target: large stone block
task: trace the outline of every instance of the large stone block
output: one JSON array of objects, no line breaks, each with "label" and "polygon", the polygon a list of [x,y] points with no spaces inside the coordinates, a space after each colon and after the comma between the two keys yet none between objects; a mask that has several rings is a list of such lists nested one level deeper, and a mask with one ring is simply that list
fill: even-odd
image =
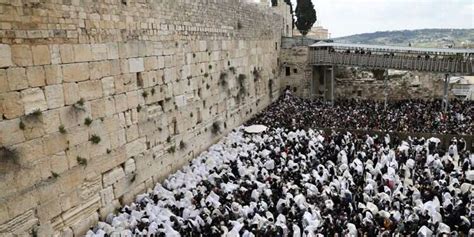
[{"label": "large stone block", "polygon": [[64,97],[63,86],[61,85],[50,85],[52,86],[47,86],[45,87],[45,91],[48,108],[51,109],[58,108],[64,106]]},{"label": "large stone block", "polygon": [[44,67],[46,78],[46,83],[49,85],[57,84],[62,83],[63,79],[61,66],[59,65],[45,65]]},{"label": "large stone block", "polygon": [[102,85],[104,96],[110,96],[114,94],[115,93],[114,78],[112,77],[105,77],[100,81],[102,81]]},{"label": "large stone block", "polygon": [[45,76],[45,72],[43,67],[41,66],[37,66],[33,67],[28,67],[26,72],[28,81],[30,87],[37,87],[44,86],[46,83]]},{"label": "large stone block", "polygon": [[123,169],[121,167],[117,167],[103,174],[103,184],[105,187],[110,186],[117,182],[125,177],[125,173]]},{"label": "large stone block", "polygon": [[90,78],[90,73],[88,63],[76,63],[72,64],[68,64],[62,65],[63,78],[65,82],[77,82],[87,80]]},{"label": "large stone block", "polygon": [[9,91],[9,88],[7,74],[5,69],[0,69],[0,93]]},{"label": "large stone block", "polygon": [[0,99],[1,111],[3,115],[6,119],[11,119],[19,117],[23,115],[24,113],[24,108],[22,102],[21,97],[19,92],[12,92],[8,93],[0,94]]},{"label": "large stone block", "polygon": [[23,68],[9,68],[5,71],[7,72],[7,77],[8,83],[10,90],[19,90],[24,89],[28,87],[28,81],[26,75],[26,70]]},{"label": "large stone block", "polygon": [[85,99],[86,100],[90,100],[97,99],[102,97],[102,84],[100,80],[90,80],[92,81],[87,81],[78,83],[79,91],[79,95],[80,97]]},{"label": "large stone block", "polygon": [[65,135],[58,133],[53,133],[43,137],[45,155],[49,156],[66,150],[67,146],[67,138]]},{"label": "large stone block", "polygon": [[61,62],[64,63],[70,63],[74,62],[74,53],[72,45],[66,44],[61,44],[59,47],[60,54],[61,58]]},{"label": "large stone block", "polygon": [[42,89],[38,88],[31,88],[24,90],[21,92],[21,96],[22,100],[24,106],[25,114],[30,114],[35,111],[38,110],[43,111],[47,109],[48,108],[44,94]]},{"label": "large stone block", "polygon": [[141,138],[127,144],[126,145],[126,153],[127,157],[137,156],[138,155],[146,150],[146,138]]},{"label": "large stone block", "polygon": [[70,105],[74,104],[78,101],[80,100],[79,92],[79,88],[77,84],[78,83],[64,83],[63,85],[64,97],[64,101],[66,105]]},{"label": "large stone block", "polygon": [[75,62],[85,62],[90,61],[93,59],[90,45],[86,44],[79,44],[77,45],[73,45],[74,57]]},{"label": "large stone block", "polygon": [[115,108],[117,113],[119,113],[127,110],[128,109],[128,105],[127,98],[126,94],[119,94],[114,96],[115,104]]},{"label": "large stone block", "polygon": [[18,66],[29,66],[33,65],[33,59],[31,50],[30,46],[26,45],[12,45],[11,48],[13,63]]},{"label": "large stone block", "polygon": [[143,58],[131,58],[128,60],[129,64],[129,70],[131,73],[142,72],[144,71],[144,62]]},{"label": "large stone block", "polygon": [[107,44],[93,44],[92,46],[91,44],[92,58],[92,59],[96,61],[100,60],[104,60],[108,58]]},{"label": "large stone block", "polygon": [[19,127],[20,119],[15,119],[11,120],[8,120],[0,121],[0,144],[7,146],[25,141],[25,137],[23,132]]},{"label": "large stone block", "polygon": [[11,49],[9,45],[4,44],[0,44],[0,68],[8,67],[13,66],[12,55]]},{"label": "large stone block", "polygon": [[33,61],[34,65],[41,65],[50,64],[51,62],[51,56],[49,48],[47,45],[39,45],[35,46],[32,46]]}]

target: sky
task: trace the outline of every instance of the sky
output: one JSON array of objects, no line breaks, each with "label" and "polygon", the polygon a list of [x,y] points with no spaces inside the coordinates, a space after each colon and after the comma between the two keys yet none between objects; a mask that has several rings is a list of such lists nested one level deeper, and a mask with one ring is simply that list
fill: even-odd
[{"label": "sky", "polygon": [[317,12],[318,22],[317,24],[329,29],[332,37],[338,37],[355,34],[364,33],[369,33],[377,31],[386,31],[412,29],[437,28],[474,28],[474,0],[313,0]]}]

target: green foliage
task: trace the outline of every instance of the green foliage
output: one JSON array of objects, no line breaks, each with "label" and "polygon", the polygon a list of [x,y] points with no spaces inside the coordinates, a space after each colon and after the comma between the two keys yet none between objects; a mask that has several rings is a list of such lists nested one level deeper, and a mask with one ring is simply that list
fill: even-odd
[{"label": "green foliage", "polygon": [[273,82],[274,84],[273,79],[270,79],[268,82],[269,92],[270,98],[273,98],[273,92],[272,94],[273,88]]},{"label": "green foliage", "polygon": [[144,91],[143,90],[142,96],[145,98],[149,97],[148,96],[148,92]]},{"label": "green foliage", "polygon": [[169,148],[167,150],[168,153],[175,153],[176,152],[176,148],[174,145]]},{"label": "green foliage", "polygon": [[86,117],[84,123],[86,126],[90,126],[92,124],[93,120],[91,118],[87,117],[87,119]]},{"label": "green foliage", "polygon": [[170,137],[172,136],[168,136],[166,140],[169,144],[170,143],[172,138]]},{"label": "green foliage", "polygon": [[42,115],[42,111],[39,109],[34,110],[32,113],[31,113],[27,115],[28,117],[33,118],[38,118]]},{"label": "green foliage", "polygon": [[85,100],[82,98],[79,100],[74,104],[73,103],[73,108],[77,110],[84,111],[85,111]]},{"label": "green foliage", "polygon": [[26,126],[24,122],[21,120],[20,119],[19,127],[21,130],[25,130]]},{"label": "green foliage", "polygon": [[219,121],[215,121],[215,123],[214,121],[211,127],[211,132],[215,135],[219,133],[220,133],[221,129],[221,125]]},{"label": "green foliage", "polygon": [[2,146],[0,148],[0,160],[3,161],[15,163],[17,163],[20,157],[20,156],[19,152],[15,149],[10,147]]},{"label": "green foliage", "polygon": [[60,125],[59,128],[58,127],[60,133],[62,134],[66,134],[67,132],[64,126],[65,125]]},{"label": "green foliage", "polygon": [[151,90],[151,94],[154,95],[155,93],[155,88],[152,88]]},{"label": "green foliage", "polygon": [[257,81],[261,78],[261,70],[260,70],[256,68],[255,67],[252,73],[254,77],[254,80]]},{"label": "green foliage", "polygon": [[179,148],[182,150],[186,148],[187,146],[187,145],[184,141],[180,141]]},{"label": "green foliage", "polygon": [[140,112],[142,108],[143,107],[139,104],[137,107],[137,112]]},{"label": "green foliage", "polygon": [[76,159],[78,163],[78,164],[83,166],[87,166],[87,159],[83,158],[79,156],[78,155]]},{"label": "green foliage", "polygon": [[94,144],[99,144],[101,140],[101,138],[97,135],[93,134],[95,135],[93,135],[89,138],[90,139],[88,140]]},{"label": "green foliage", "polygon": [[206,71],[206,73],[204,73],[204,77],[206,78],[210,76],[209,75]]},{"label": "green foliage", "polygon": [[237,29],[239,30],[243,28],[243,26],[241,22],[239,20],[237,23]]},{"label": "green foliage", "polygon": [[295,10],[297,20],[296,21],[296,26],[297,28],[303,36],[306,36],[316,21],[317,20],[316,13],[314,6],[311,0],[297,0],[297,4],[296,11]]},{"label": "green foliage", "polygon": [[226,82],[227,76],[228,76],[226,72],[222,72],[219,77],[219,84],[225,87],[226,85],[227,87],[227,80]]},{"label": "green foliage", "polygon": [[230,69],[229,70],[234,74],[236,74],[236,68],[232,66],[228,68]]}]

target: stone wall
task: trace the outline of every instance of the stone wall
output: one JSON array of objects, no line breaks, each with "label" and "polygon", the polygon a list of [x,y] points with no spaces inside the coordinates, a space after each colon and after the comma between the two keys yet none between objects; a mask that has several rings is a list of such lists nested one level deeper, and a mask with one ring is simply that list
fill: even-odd
[{"label": "stone wall", "polygon": [[[281,49],[280,59],[281,61],[280,74],[282,78],[282,88],[289,88],[292,92],[298,96],[303,97],[311,97],[311,88],[312,68],[308,64],[307,60],[308,54],[308,46],[290,46]],[[285,39],[282,43],[286,42]]]},{"label": "stone wall", "polygon": [[278,58],[281,42],[281,17],[268,8],[235,0],[14,0],[0,2],[0,236],[30,233],[45,236],[77,236],[118,207],[133,200],[135,195],[145,191],[190,160],[229,131],[270,103],[280,93]]},{"label": "stone wall", "polygon": [[[390,76],[387,82],[387,90],[388,94],[387,98],[390,100],[413,99],[431,99],[435,98],[442,99],[443,95],[444,81],[444,75],[440,74],[423,73],[415,72],[405,72],[401,74]],[[335,93],[335,98],[350,98],[363,99],[384,100],[384,80],[366,79],[338,78],[336,82]]]}]

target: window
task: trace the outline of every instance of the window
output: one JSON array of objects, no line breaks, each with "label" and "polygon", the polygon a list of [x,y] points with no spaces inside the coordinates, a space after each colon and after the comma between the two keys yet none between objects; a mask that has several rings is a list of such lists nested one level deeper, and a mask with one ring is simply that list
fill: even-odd
[{"label": "window", "polygon": [[298,73],[298,72],[297,68],[294,68],[293,70],[293,74],[294,72],[295,74]]},{"label": "window", "polygon": [[286,67],[286,76],[290,76],[291,74],[291,72],[290,67]]}]

